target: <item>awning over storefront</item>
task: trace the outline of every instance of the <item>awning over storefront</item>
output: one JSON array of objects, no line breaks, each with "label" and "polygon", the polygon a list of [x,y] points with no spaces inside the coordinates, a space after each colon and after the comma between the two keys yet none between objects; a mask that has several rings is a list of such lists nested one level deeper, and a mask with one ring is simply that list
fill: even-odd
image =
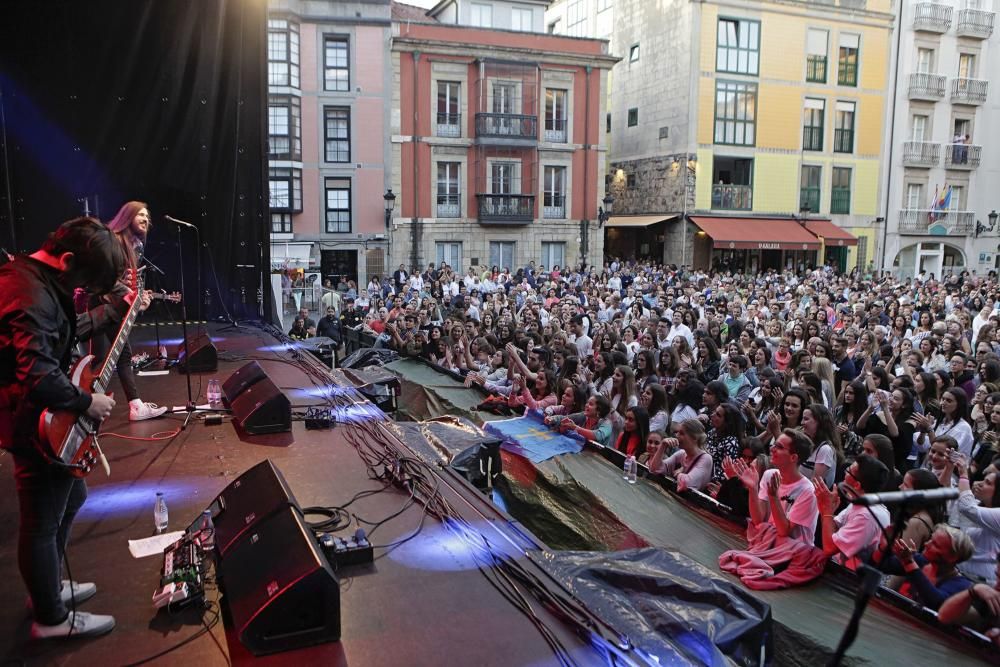
[{"label": "awning over storefront", "polygon": [[606,227],[647,227],[663,221],[669,221],[677,218],[677,214],[661,214],[657,215],[631,216],[613,216],[609,218]]},{"label": "awning over storefront", "polygon": [[827,247],[850,246],[856,246],[858,243],[858,238],[835,224],[829,220],[818,219],[806,221],[806,229],[816,236],[823,238]]},{"label": "awning over storefront", "polygon": [[785,218],[745,218],[693,216],[689,219],[711,238],[715,249],[789,250],[818,250],[820,246],[819,240],[812,233],[796,220]]}]

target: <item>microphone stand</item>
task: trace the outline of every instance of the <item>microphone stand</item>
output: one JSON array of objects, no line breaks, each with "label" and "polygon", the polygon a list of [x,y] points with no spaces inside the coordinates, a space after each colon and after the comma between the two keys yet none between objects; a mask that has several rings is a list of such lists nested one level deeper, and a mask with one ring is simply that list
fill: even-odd
[{"label": "microphone stand", "polygon": [[197,409],[193,399],[191,379],[191,360],[188,341],[186,300],[185,296],[185,274],[183,257],[182,226],[194,226],[187,223],[183,223],[165,215],[165,219],[176,223],[180,273],[181,295],[181,318],[183,341],[183,347],[186,367],[184,373],[186,377],[187,401],[185,406],[186,416],[180,429],[185,430]]},{"label": "microphone stand", "polygon": [[[857,571],[860,577],[860,583],[856,592],[854,609],[834,654],[829,663],[830,667],[839,667],[847,651],[854,642],[857,636],[862,618],[872,597],[880,584],[883,574],[877,567],[864,563]],[[886,543],[882,551],[879,564],[883,563],[891,555],[895,536],[902,535],[905,528],[908,515],[906,511],[907,503],[903,501],[896,512],[892,526],[892,531],[889,535],[885,535]]]},{"label": "microphone stand", "polygon": [[[161,353],[162,346],[159,325],[159,315],[155,310],[152,315],[153,319],[155,339],[156,339],[156,362],[148,362],[146,368],[155,363],[157,369],[161,368],[161,361],[166,358]],[[140,255],[140,262],[148,266],[161,276],[166,276],[165,272],[161,269],[144,255],[144,246],[143,249],[143,254]]]}]

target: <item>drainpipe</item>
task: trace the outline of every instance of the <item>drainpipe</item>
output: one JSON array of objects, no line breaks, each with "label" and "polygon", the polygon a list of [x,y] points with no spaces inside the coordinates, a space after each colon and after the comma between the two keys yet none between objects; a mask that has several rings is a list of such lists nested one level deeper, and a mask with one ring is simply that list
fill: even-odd
[{"label": "drainpipe", "polygon": [[583,266],[587,264],[589,252],[589,196],[589,160],[591,147],[590,140],[590,98],[592,66],[588,65],[585,68],[585,103],[584,124],[585,132],[584,143],[583,212],[583,218],[580,223],[581,231],[581,253]]},{"label": "drainpipe", "polygon": [[418,96],[420,52],[416,50],[413,54],[413,90],[412,94],[413,114],[413,151],[414,181],[412,195],[413,217],[411,223],[411,271],[415,267],[419,270],[420,265],[419,258],[419,246],[421,234],[419,210],[418,206],[419,202],[419,145],[420,141],[419,130],[419,111]]},{"label": "drainpipe", "polygon": [[[897,33],[895,56],[896,60],[893,75],[891,113],[890,112],[889,147],[886,164],[888,171],[885,198],[885,211],[881,241],[881,252],[883,257],[881,271],[885,271],[890,265],[891,260],[886,253],[889,210],[891,203],[891,187],[893,172],[894,138],[896,107],[896,102],[898,94],[898,80],[900,64],[901,35],[903,30],[903,20],[904,4],[901,3],[898,23],[896,27]],[[859,267],[859,271],[863,273],[864,267]],[[897,218],[897,230],[898,228],[898,216]]]}]

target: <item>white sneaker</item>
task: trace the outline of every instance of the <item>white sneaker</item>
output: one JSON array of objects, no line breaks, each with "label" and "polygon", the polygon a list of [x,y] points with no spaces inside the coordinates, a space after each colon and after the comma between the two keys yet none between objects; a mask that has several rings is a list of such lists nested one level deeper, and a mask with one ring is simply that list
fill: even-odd
[{"label": "white sneaker", "polygon": [[78,637],[94,637],[106,634],[114,628],[116,623],[114,617],[107,615],[100,615],[77,611],[71,612],[65,621],[56,625],[44,625],[37,622],[33,622],[30,633],[32,639],[44,639]]},{"label": "white sneaker", "polygon": [[130,405],[130,412],[129,417],[130,421],[138,421],[156,418],[164,414],[167,410],[166,406],[161,407],[153,403],[139,401]]},{"label": "white sneaker", "polygon": [[[63,603],[68,606],[74,603],[78,605],[96,595],[97,589],[97,585],[91,582],[79,583],[65,579],[62,580],[61,597]],[[33,608],[32,598],[29,595],[26,599],[26,605],[29,610]]]},{"label": "white sneaker", "polygon": [[64,604],[69,605],[73,603],[79,604],[93,597],[97,591],[97,587],[95,583],[89,582],[73,582],[67,579],[62,581],[61,597]]}]

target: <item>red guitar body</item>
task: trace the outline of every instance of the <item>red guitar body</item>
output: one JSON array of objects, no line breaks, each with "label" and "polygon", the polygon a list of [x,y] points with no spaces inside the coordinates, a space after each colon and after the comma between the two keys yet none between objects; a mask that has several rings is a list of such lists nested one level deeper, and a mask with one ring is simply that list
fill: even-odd
[{"label": "red guitar body", "polygon": [[[46,454],[49,458],[57,460],[68,466],[68,472],[73,476],[83,478],[102,462],[103,455],[97,443],[97,431],[100,424],[69,410],[45,410],[39,418],[39,438]],[[70,371],[70,379],[77,386],[88,392],[92,391],[98,375],[93,368],[94,355],[87,355],[76,362]]]}]

